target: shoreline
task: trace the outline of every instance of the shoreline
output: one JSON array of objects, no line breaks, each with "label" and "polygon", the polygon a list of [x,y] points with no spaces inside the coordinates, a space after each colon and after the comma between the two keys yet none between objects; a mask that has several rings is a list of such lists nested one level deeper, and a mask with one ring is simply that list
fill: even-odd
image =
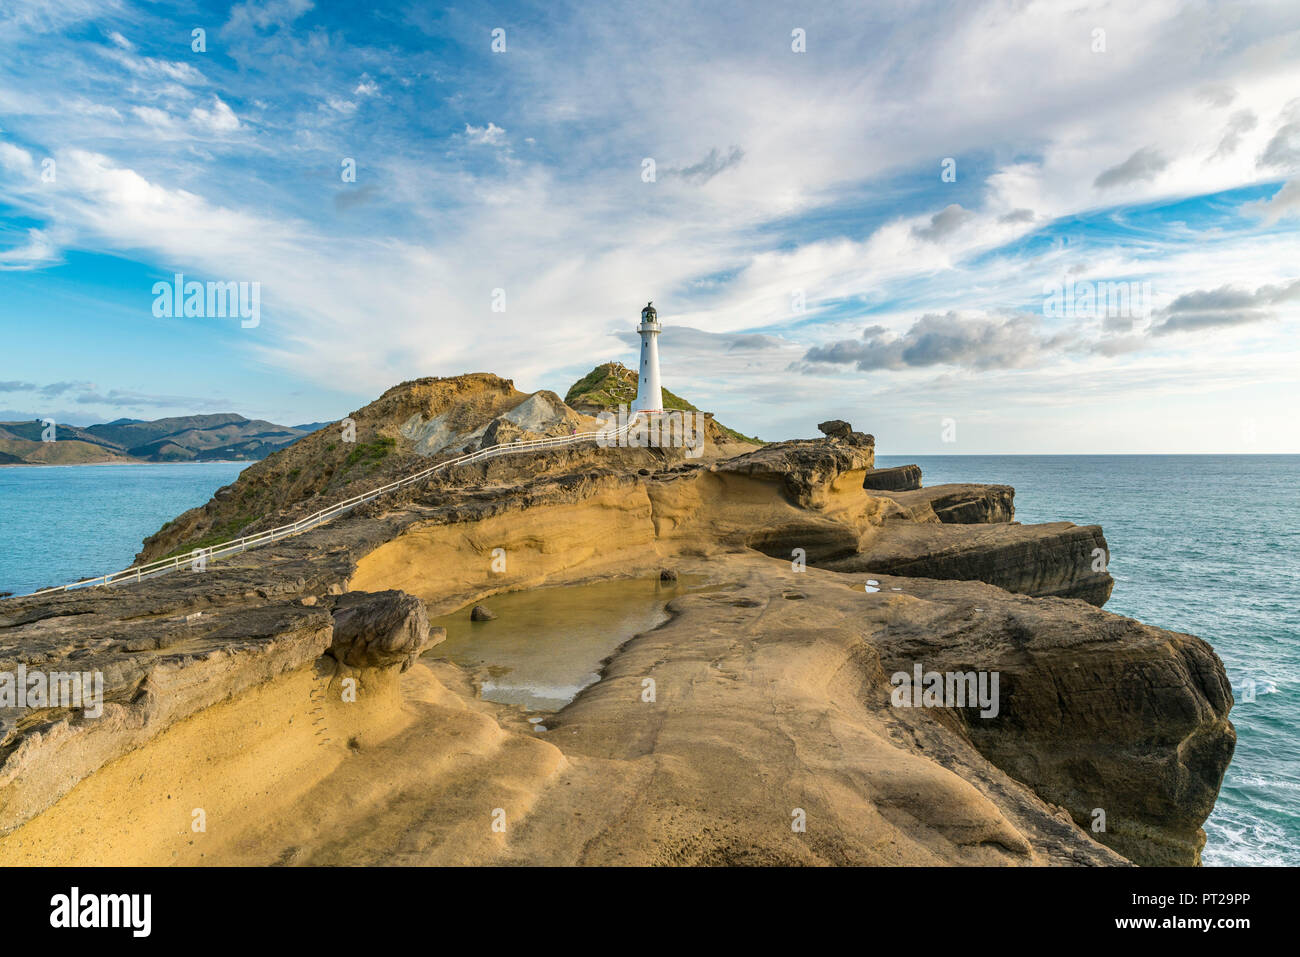
[{"label": "shoreline", "polygon": [[186,466],[220,464],[252,464],[262,459],[247,459],[245,460],[209,460],[193,462],[151,462],[146,460],[130,461],[115,461],[72,463],[0,463],[0,468],[74,468],[96,466],[151,466],[167,465]]}]

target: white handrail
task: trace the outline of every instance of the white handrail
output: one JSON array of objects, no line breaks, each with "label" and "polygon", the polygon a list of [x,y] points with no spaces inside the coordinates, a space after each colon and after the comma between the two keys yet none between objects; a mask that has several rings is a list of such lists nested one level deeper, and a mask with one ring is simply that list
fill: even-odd
[{"label": "white handrail", "polygon": [[[315,527],[342,513],[387,493],[420,481],[444,469],[506,454],[531,451],[574,444],[601,438],[615,439],[628,432],[641,414],[633,412],[626,425],[620,428],[496,444],[435,465],[419,472],[322,509],[295,522],[204,549],[198,549],[204,559],[215,558],[237,550],[241,552]],[[22,597],[29,597],[86,587],[105,586],[129,579],[136,581],[173,570],[193,560],[192,553],[162,559],[107,575],[43,589]]]}]

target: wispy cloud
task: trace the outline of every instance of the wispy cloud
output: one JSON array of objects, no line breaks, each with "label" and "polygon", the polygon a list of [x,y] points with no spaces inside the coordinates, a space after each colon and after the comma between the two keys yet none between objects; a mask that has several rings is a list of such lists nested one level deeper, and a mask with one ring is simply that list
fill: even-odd
[{"label": "wispy cloud", "polygon": [[1168,160],[1153,148],[1143,147],[1135,152],[1123,162],[1100,173],[1094,181],[1094,186],[1103,189],[1115,186],[1151,180],[1168,166]]},{"label": "wispy cloud", "polygon": [[744,150],[737,146],[732,146],[724,156],[717,148],[712,148],[707,155],[697,162],[683,167],[668,166],[664,171],[666,176],[675,176],[694,183],[705,183],[738,164],[744,159]]},{"label": "wispy cloud", "polygon": [[[256,333],[222,344],[258,382],[261,397],[344,388],[359,401],[406,377],[491,368],[531,385],[563,389],[578,355],[627,356],[636,308],[653,295],[667,323],[696,331],[678,340],[678,364],[741,425],[775,389],[790,393],[800,416],[814,421],[827,382],[865,406],[891,389],[914,400],[910,376],[979,371],[982,402],[1002,408],[1025,369],[1089,374],[1136,388],[1154,361],[1194,382],[1201,361],[1192,343],[1226,328],[1173,305],[1185,289],[1281,287],[1293,280],[1300,242],[1280,224],[1297,211],[1299,64],[1286,52],[1300,30],[1300,12],[1281,4],[1233,18],[1211,5],[1175,0],[1138,6],[942,4],[884,10],[872,27],[847,3],[807,11],[808,53],[794,53],[764,3],[742,22],[708,9],[681,10],[675,30],[631,2],[585,8],[509,4],[498,11],[509,52],[491,53],[489,27],[468,10],[413,7],[389,17],[354,18],[304,0],[239,3],[209,25],[124,2],[7,5],[0,17],[0,167],[9,223],[0,242],[0,263],[15,276],[74,274],[87,253],[140,265],[120,275],[188,274],[262,282],[264,320]],[[1160,292],[1159,336],[1146,323],[1083,322],[1067,330],[1035,318],[1043,281],[1065,275],[1149,279]],[[226,329],[167,341],[192,352],[182,368],[214,390],[230,371],[207,361],[205,347]],[[139,322],[117,330],[125,349],[162,352],[144,288],[122,296],[142,303]],[[1280,322],[1245,325],[1287,356],[1294,302],[1256,304]],[[1122,17],[1126,42],[1094,54],[1090,35],[1100,13]],[[96,378],[102,356],[69,351],[48,378]],[[160,394],[185,395],[184,376],[159,360]],[[193,27],[208,29],[208,52],[190,50]],[[356,160],[356,183],[338,178],[342,159]],[[941,161],[956,158],[956,183],[940,180]],[[657,159],[657,181],[641,179],[644,157]],[[57,162],[57,180],[41,181],[44,159]],[[494,291],[504,290],[505,312],[492,311]],[[303,420],[334,413],[304,408]]]}]

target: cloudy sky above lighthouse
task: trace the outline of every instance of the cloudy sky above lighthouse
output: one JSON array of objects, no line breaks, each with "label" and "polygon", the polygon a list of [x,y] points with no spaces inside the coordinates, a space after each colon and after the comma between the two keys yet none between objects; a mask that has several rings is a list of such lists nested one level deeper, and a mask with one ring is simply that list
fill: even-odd
[{"label": "cloudy sky above lighthouse", "polygon": [[[1300,452],[1300,5],[1288,2],[693,3],[333,4],[280,0],[234,4],[5,0],[0,14],[0,419],[52,416],[71,423],[227,410],[290,424],[340,418],[404,378],[487,370],[558,393],[599,361],[635,362],[638,310],[652,297],[660,313],[663,383],[742,431],[774,439],[814,433],[816,421],[837,416],[876,434],[880,452]],[[154,285],[180,272],[187,280],[260,283],[260,321],[154,316]],[[1113,310],[1084,294],[1122,282],[1137,294]]]}]

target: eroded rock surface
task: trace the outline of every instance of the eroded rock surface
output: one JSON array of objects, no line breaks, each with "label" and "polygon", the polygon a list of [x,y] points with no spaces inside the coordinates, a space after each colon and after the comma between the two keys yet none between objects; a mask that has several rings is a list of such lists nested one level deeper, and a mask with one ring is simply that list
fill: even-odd
[{"label": "eroded rock surface", "polygon": [[1014,592],[1036,596],[1077,598],[1101,607],[1109,597],[1114,583],[1106,568],[1108,548],[1100,526],[1079,526],[1064,522],[1039,525],[1001,524],[954,525],[948,524],[891,524],[862,552],[829,562],[827,566],[846,571],[860,571],[939,579],[983,581]]},{"label": "eroded rock surface", "polygon": [[[1098,526],[1016,525],[1008,486],[865,489],[875,458],[871,436],[835,427],[830,438],[776,443],[729,458],[698,461],[661,449],[567,449],[469,466],[371,503],[323,527],[209,567],[124,586],[0,602],[0,673],[18,666],[102,671],[107,705],[98,719],[56,707],[9,709],[0,719],[0,862],[130,863],[610,863],[1193,864],[1233,746],[1230,690],[1220,661],[1206,643],[1106,613],[1105,540]],[[479,701],[464,674],[432,652],[427,618],[514,589],[669,568],[709,586],[672,602],[670,622],[623,645],[593,684],[535,734],[512,709]],[[992,718],[962,707],[898,708],[891,700],[891,675],[915,667],[999,673],[1002,701]],[[225,824],[200,845],[170,816],[181,803],[219,808]],[[485,826],[484,809],[502,808],[511,824],[502,835]],[[91,850],[68,835],[90,828],[105,835]],[[339,683],[356,676],[360,696],[348,704]],[[1088,831],[1095,808],[1106,810],[1107,832]],[[508,385],[492,385],[497,401],[515,409]],[[807,830],[790,828],[800,810]]]},{"label": "eroded rock surface", "polygon": [[955,524],[1007,523],[1014,520],[1014,488],[1004,485],[946,484],[906,491],[890,492],[889,497],[908,510],[913,519],[925,520],[927,507],[940,522]]},{"label": "eroded rock surface", "polygon": [[877,491],[902,491],[921,488],[922,476],[921,469],[915,465],[905,465],[890,468],[869,470],[864,477],[863,489]]},{"label": "eroded rock surface", "polygon": [[403,592],[392,590],[379,593],[354,592],[337,597],[332,604],[333,632],[328,652],[336,661],[354,668],[370,668],[397,667],[405,671],[426,646],[445,639],[445,629],[439,629],[441,634],[430,635],[427,612],[423,602]]}]

